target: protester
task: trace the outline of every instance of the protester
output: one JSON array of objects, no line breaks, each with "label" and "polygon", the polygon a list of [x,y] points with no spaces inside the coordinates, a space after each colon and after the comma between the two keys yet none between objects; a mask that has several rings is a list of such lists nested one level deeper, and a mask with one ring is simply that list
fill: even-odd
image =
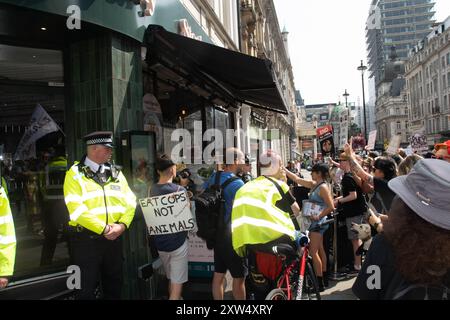
[{"label": "protester", "polygon": [[[188,281],[188,242],[187,240],[188,232],[180,232],[174,234],[160,235],[152,236],[152,240],[161,258],[166,275],[169,281],[169,300],[180,300],[182,295],[183,284]],[[181,186],[174,184],[173,180],[176,176],[176,164],[166,155],[161,155],[156,160],[155,167],[158,173],[159,177],[158,183],[153,185],[150,190],[150,197],[155,197],[180,192],[188,192]]]},{"label": "protester", "polygon": [[[247,274],[247,270],[243,258],[237,255],[233,248],[232,242],[231,223],[231,216],[234,198],[237,192],[245,183],[240,179],[239,178],[227,185],[223,190],[225,203],[224,223],[225,227],[224,234],[217,236],[221,239],[214,249],[214,273],[212,286],[213,296],[215,300],[223,300],[224,296],[224,284],[226,271],[230,271],[233,281],[233,296],[235,300],[246,300],[245,282],[245,278]],[[224,170],[213,174],[204,186],[205,189],[215,184],[217,174],[220,174],[220,184],[222,185],[230,179],[234,178],[245,162],[244,154],[240,150],[233,148],[228,148],[223,154],[225,163],[223,166]]]},{"label": "protester", "polygon": [[413,168],[417,162],[423,159],[421,156],[415,154],[413,155],[407,156],[400,164],[398,168],[398,172],[399,176],[401,176],[408,175]]},{"label": "protester", "polygon": [[397,176],[397,167],[394,160],[384,157],[377,158],[374,163],[374,171],[373,175],[365,171],[356,159],[350,143],[345,145],[344,149],[346,154],[349,158],[352,171],[365,182],[367,182],[370,186],[374,188],[375,195],[373,199],[377,200],[379,202],[374,204],[378,212],[382,212],[384,214],[388,214],[393,198],[394,200],[395,194],[388,188],[388,182]]},{"label": "protester", "polygon": [[340,157],[340,168],[345,172],[341,184],[342,196],[335,199],[334,204],[335,207],[342,206],[342,213],[346,219],[347,235],[352,244],[354,256],[353,268],[350,268],[348,273],[356,275],[361,270],[361,256],[357,256],[356,253],[362,242],[358,239],[358,235],[351,230],[353,223],[358,224],[363,223],[365,213],[367,209],[362,191],[356,182],[350,168],[349,158],[344,152]]},{"label": "protester", "polygon": [[245,184],[253,180],[252,171],[252,165],[250,157],[247,155],[245,155],[245,165],[241,168],[239,174],[238,172],[238,177],[240,177],[243,181]]},{"label": "protester", "polygon": [[195,195],[197,191],[196,185],[194,181],[192,179],[192,174],[191,172],[187,167],[176,174],[176,178],[174,181],[175,183],[180,185],[185,188],[188,193],[189,196],[191,197]]},{"label": "protester", "polygon": [[443,143],[439,144],[438,143],[435,147],[435,156],[437,159],[444,160],[450,163],[450,140],[447,141]]},{"label": "protester", "polygon": [[[292,160],[288,162],[288,166],[286,168],[287,171],[289,171],[294,174],[297,175],[299,174],[299,171],[298,171],[294,161],[292,161]],[[291,179],[287,178],[287,182],[288,186],[293,187],[297,186],[296,185]]]},{"label": "protester", "polygon": [[[389,182],[389,186],[397,195],[391,208],[389,219],[385,224],[384,233],[376,237],[373,241],[360,273],[353,287],[354,294],[359,298],[365,300],[385,300],[398,299],[413,300],[418,299],[422,300],[447,299],[450,285],[450,223],[450,199],[445,191],[450,190],[450,165],[445,162],[431,159],[419,161],[409,175],[396,178]],[[377,287],[369,287],[367,283],[372,283],[370,278],[373,274],[373,266],[378,266]]]},{"label": "protester", "polygon": [[295,229],[293,221],[300,211],[295,199],[291,194],[288,185],[284,182],[285,178],[281,157],[273,152],[269,151],[261,156],[261,159],[268,160],[261,163],[261,176],[243,186],[236,194],[232,214],[232,237],[234,250],[242,257],[247,256],[250,261],[249,266],[252,267],[250,276],[253,277],[253,266],[257,268],[258,272],[264,273],[260,265],[256,266],[256,262],[264,258],[264,263],[270,269],[276,265],[276,257],[262,253],[272,252],[272,245],[280,243],[292,243],[295,238]]},{"label": "protester", "polygon": [[310,201],[324,208],[318,216],[312,216],[311,218],[313,222],[310,227],[310,237],[311,241],[310,246],[310,254],[311,254],[316,275],[318,279],[320,291],[324,291],[324,287],[328,285],[327,258],[323,243],[323,236],[329,227],[330,225],[320,226],[320,223],[323,223],[328,215],[335,209],[330,188],[327,183],[327,180],[329,176],[329,167],[325,164],[316,164],[312,169],[312,180],[305,180],[298,177],[294,174],[286,170],[286,176],[294,182],[307,188],[311,189],[309,200]]}]

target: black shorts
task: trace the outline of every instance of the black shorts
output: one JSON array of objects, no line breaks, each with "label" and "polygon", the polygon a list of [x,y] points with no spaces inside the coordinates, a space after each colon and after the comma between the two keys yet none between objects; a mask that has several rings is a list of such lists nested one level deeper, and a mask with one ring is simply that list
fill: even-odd
[{"label": "black shorts", "polygon": [[215,273],[219,273],[224,274],[228,271],[230,271],[232,277],[236,279],[239,278],[244,278],[248,275],[248,270],[246,266],[245,259],[237,255],[232,246],[231,236],[226,236],[223,241],[220,241],[216,246],[214,250],[214,267]]}]

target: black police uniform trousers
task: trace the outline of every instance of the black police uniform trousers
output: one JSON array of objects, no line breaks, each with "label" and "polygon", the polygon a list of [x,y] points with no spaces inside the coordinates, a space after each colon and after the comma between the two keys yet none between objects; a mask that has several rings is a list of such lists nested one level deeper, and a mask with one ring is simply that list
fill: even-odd
[{"label": "black police uniform trousers", "polygon": [[100,236],[86,230],[82,232],[70,232],[70,247],[72,264],[80,267],[81,275],[81,289],[75,291],[75,298],[78,300],[92,300],[96,299],[95,291],[100,282],[102,292],[104,300],[119,300],[121,296],[123,276],[122,271],[123,262],[122,241],[120,237],[114,241],[107,240],[104,236]]}]

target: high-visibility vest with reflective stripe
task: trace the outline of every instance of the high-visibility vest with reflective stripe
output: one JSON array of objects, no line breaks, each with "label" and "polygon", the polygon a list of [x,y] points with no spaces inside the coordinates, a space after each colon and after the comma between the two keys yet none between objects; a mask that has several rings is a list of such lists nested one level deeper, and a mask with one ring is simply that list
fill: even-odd
[{"label": "high-visibility vest with reflective stripe", "polygon": [[124,176],[121,172],[116,181],[109,180],[103,188],[93,180],[88,178],[80,171],[77,162],[66,174],[64,185],[64,197],[70,216],[69,226],[81,226],[98,234],[102,234],[107,224],[118,223],[122,223],[129,227],[134,217],[136,205],[136,198],[129,186]]},{"label": "high-visibility vest with reflective stripe", "polygon": [[43,195],[45,200],[60,200],[64,199],[63,187],[65,174],[67,170],[67,159],[64,157],[57,157],[50,162],[47,166],[45,172],[45,180],[44,184],[42,188]]},{"label": "high-visibility vest with reflective stripe", "polygon": [[13,219],[10,208],[9,201],[7,197],[6,192],[4,188],[0,186],[0,277],[9,276],[13,275],[15,261],[16,249],[16,242],[15,229]]},{"label": "high-visibility vest with reflective stripe", "polygon": [[[289,214],[277,208],[275,205],[282,197],[275,185],[268,178],[260,177],[242,186],[237,193],[234,200],[232,214],[232,241],[233,247],[237,254],[242,257],[245,256],[245,249],[246,245],[259,244],[264,244],[275,240],[285,235],[290,236],[294,241],[295,235],[295,228]],[[288,192],[289,188],[285,183],[278,181],[284,192]]]},{"label": "high-visibility vest with reflective stripe", "polygon": [[7,196],[8,194],[8,190],[6,180],[2,177],[1,181],[1,185],[6,193]]}]

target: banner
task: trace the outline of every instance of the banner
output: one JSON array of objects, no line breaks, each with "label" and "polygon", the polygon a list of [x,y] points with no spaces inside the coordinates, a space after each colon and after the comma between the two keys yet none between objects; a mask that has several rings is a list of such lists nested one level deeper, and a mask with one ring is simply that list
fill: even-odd
[{"label": "banner", "polygon": [[330,125],[317,129],[317,135],[321,149],[322,157],[325,157],[330,156],[334,159],[335,153],[335,149],[333,135],[333,127]]},{"label": "banner", "polygon": [[397,154],[401,143],[401,137],[400,135],[396,135],[392,137],[389,145],[386,151],[389,154],[393,155]]},{"label": "banner", "polygon": [[367,146],[368,150],[374,150],[375,148],[377,132],[377,130],[376,130],[369,132],[369,137]]},{"label": "banner", "polygon": [[412,136],[409,139],[413,152],[417,152],[419,154],[423,154],[427,153],[429,149],[428,145],[427,136],[421,133],[417,133]]},{"label": "banner", "polygon": [[142,209],[148,230],[149,235],[161,235],[172,234],[187,231],[196,230],[196,225],[190,207],[189,199],[185,191],[154,197],[143,199],[139,199],[139,203]]},{"label": "banner", "polygon": [[17,160],[25,160],[31,158],[36,158],[35,149],[34,143],[44,136],[50,133],[58,131],[62,131],[55,121],[51,118],[42,106],[38,104],[35,109],[32,115],[29,126],[25,132],[18,145],[14,159]]}]

